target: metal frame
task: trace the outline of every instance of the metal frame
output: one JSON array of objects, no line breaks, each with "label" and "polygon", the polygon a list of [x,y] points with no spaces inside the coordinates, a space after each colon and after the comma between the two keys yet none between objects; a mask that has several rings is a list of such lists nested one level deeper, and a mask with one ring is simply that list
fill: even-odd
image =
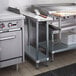
[{"label": "metal frame", "polygon": [[[40,62],[46,62],[46,65],[47,65],[47,62],[49,60],[49,25],[48,25],[48,21],[46,21],[46,41],[47,43],[46,43],[46,47],[48,47],[46,48],[46,55],[45,55],[39,51],[39,22],[41,22],[41,21],[39,21],[35,19],[33,21],[36,22],[36,49],[30,45],[30,26],[31,26],[31,18],[30,17],[27,17],[28,20],[28,49],[27,49],[26,53],[33,61],[36,62],[36,68],[39,68],[39,64]],[[28,52],[33,51],[33,54],[35,52],[35,56],[34,55],[31,56],[31,54]],[[34,49],[32,50],[32,49]],[[43,22],[43,21],[42,22]]]},{"label": "metal frame", "polygon": [[[59,33],[59,38],[61,40],[61,34],[62,34],[62,31],[65,31],[61,28],[61,25],[62,25],[62,17],[59,16],[49,15],[48,11],[53,11],[53,10],[55,11],[54,9],[51,9],[51,8],[53,8],[54,5],[56,7],[56,6],[68,6],[69,7],[69,6],[73,6],[76,7],[76,4],[73,3],[68,3],[68,4],[67,3],[63,3],[63,4],[41,4],[41,5],[33,5],[33,7],[37,8],[40,12],[50,16],[49,17],[52,17],[53,18],[52,23],[54,21],[54,17],[58,17],[57,21],[58,20],[58,24],[60,29],[59,32],[56,32]],[[52,34],[51,35],[52,36],[52,40],[51,41],[49,41],[49,45],[53,47],[49,47],[50,53],[52,53],[52,61],[54,60],[54,55],[55,53],[63,52],[63,51],[66,51],[71,49],[76,49],[76,46],[75,45],[70,45],[69,46],[65,44],[62,43],[57,43],[56,45],[53,44],[54,42],[53,30],[52,30]],[[41,47],[46,48],[45,46],[46,45],[46,42],[42,42],[40,44]],[[66,28],[65,30],[73,29],[73,28],[76,28],[75,26],[70,27],[69,29]],[[60,9],[56,9],[56,12],[57,10],[61,11]],[[57,45],[59,45],[58,47]],[[50,7],[52,7],[50,8]],[[66,17],[64,16],[64,17]],[[49,7],[49,8],[48,7]],[[50,8],[50,9],[49,8]],[[75,17],[74,17],[75,18]],[[56,20],[56,19],[55,19]],[[61,44],[61,45],[60,45]]]},{"label": "metal frame", "polygon": [[[72,45],[67,45],[60,42],[61,39],[61,35],[63,30],[58,30],[59,31],[59,39],[60,39],[59,42],[55,43],[55,41],[54,41],[54,31],[57,31],[57,30],[51,30],[51,37],[52,38],[51,41],[49,41],[49,44],[51,47],[49,47],[49,51],[53,55],[51,56],[51,60],[54,61],[55,58],[54,58],[54,55],[55,53],[63,52],[63,51],[71,50],[71,49],[76,49],[76,45],[75,44],[72,44]],[[43,47],[43,48],[47,48],[45,47],[46,42],[42,42],[40,44],[41,47]],[[60,29],[63,29],[61,28],[61,17],[59,17],[59,27]],[[74,27],[75,28],[75,27]],[[57,33],[58,33],[58,32]]]},{"label": "metal frame", "polygon": [[[19,60],[21,61],[20,63],[18,59],[17,58],[19,57],[13,58],[7,59],[4,61],[8,61],[12,60],[17,59],[16,62],[17,62],[16,64],[16,68],[17,72],[19,69],[19,65],[22,61],[22,64],[25,60],[25,58],[24,51],[25,53],[24,47],[24,17],[22,15],[23,18],[17,19],[12,19],[13,20],[20,20],[21,24],[21,26],[16,28],[9,29],[11,28],[8,29],[10,30],[5,32],[9,32],[20,31],[21,31],[22,41],[21,43],[22,47],[22,51],[21,49],[22,53],[22,56],[20,56],[21,59]],[[1,39],[1,40],[5,40],[15,38],[13,36],[11,37],[9,37]],[[4,21],[8,22],[6,21],[10,22],[11,19],[7,19],[9,20],[3,19],[3,21]],[[0,33],[3,33],[5,31],[2,30],[0,30]],[[7,66],[3,66],[1,67],[0,68],[6,67]],[[2,62],[4,62],[3,60]]]}]

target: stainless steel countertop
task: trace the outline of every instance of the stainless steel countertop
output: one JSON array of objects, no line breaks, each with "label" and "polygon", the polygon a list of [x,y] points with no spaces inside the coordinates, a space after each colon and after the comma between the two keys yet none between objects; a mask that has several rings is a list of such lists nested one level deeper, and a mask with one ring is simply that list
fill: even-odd
[{"label": "stainless steel countertop", "polygon": [[17,14],[7,11],[3,11],[3,13],[0,13],[0,21],[8,20],[17,19],[24,19],[25,17],[23,15]]}]

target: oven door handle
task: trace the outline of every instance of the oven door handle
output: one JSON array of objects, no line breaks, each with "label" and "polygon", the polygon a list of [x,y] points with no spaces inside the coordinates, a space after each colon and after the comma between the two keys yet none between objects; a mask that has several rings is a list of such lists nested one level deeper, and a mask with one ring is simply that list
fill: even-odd
[{"label": "oven door handle", "polygon": [[0,41],[8,40],[16,38],[16,36],[10,36],[8,37],[0,38]]}]

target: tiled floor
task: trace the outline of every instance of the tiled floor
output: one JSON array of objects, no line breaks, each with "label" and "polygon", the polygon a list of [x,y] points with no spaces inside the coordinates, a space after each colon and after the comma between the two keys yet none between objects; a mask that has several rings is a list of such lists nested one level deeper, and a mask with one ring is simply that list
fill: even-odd
[{"label": "tiled floor", "polygon": [[54,62],[50,62],[49,60],[48,65],[48,67],[43,66],[45,65],[40,65],[39,69],[37,69],[36,70],[35,65],[32,64],[28,61],[27,61],[24,63],[19,65],[19,71],[16,71],[14,66],[13,66],[6,68],[0,69],[0,76],[33,76],[37,74],[51,70],[61,67],[67,65],[74,63],[76,63],[76,51],[68,51],[70,52],[65,52],[57,54],[55,54],[55,61]]}]

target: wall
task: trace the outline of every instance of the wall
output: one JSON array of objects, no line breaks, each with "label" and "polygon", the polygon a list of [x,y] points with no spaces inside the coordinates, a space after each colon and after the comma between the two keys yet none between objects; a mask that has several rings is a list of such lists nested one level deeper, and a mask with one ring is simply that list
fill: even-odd
[{"label": "wall", "polygon": [[64,0],[66,1],[62,0],[0,0],[0,13],[2,9],[3,10],[7,8],[5,7],[8,7],[8,3],[9,1],[9,5],[12,6],[21,8],[22,7],[27,7],[32,4],[40,4],[53,3],[71,3],[76,2],[75,0]]},{"label": "wall", "polygon": [[76,2],[75,0],[36,0],[36,3],[39,4],[45,4],[48,3],[46,4],[50,3],[48,4],[53,3],[71,3]]},{"label": "wall", "polygon": [[53,3],[71,3],[76,2],[75,0],[9,0],[9,4],[12,6],[13,4],[16,8],[17,6],[21,7],[28,6],[32,4],[46,4],[50,3],[48,4]]},{"label": "wall", "polygon": [[8,6],[8,0],[0,0],[0,13],[2,13]]},{"label": "wall", "polygon": [[9,6],[14,6],[12,7],[18,8],[22,11],[28,7],[29,6],[33,4],[36,4],[34,5],[39,4],[46,4],[59,3],[71,3],[76,2],[75,0],[9,0]]},{"label": "wall", "polygon": [[9,0],[9,6],[12,6],[17,8],[26,7],[30,6],[32,3],[33,5],[35,1],[33,0]]}]

